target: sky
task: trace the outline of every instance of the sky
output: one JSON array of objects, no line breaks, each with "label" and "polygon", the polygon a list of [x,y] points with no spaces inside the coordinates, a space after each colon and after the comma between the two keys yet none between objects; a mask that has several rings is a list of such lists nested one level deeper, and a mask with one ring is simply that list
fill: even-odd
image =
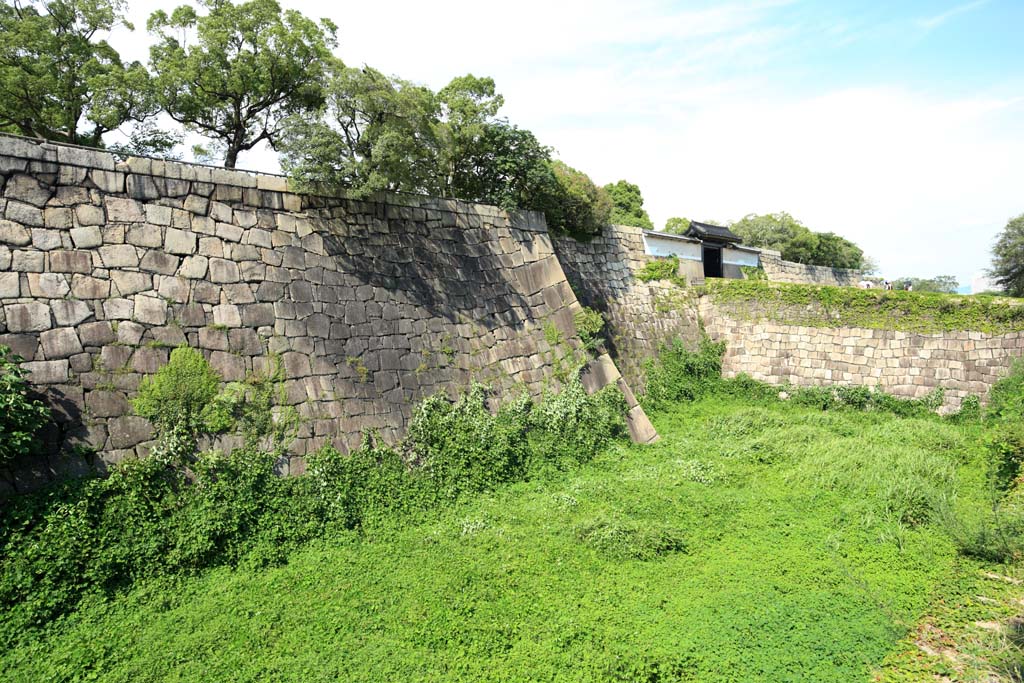
[{"label": "sky", "polygon": [[[339,55],[350,67],[364,64],[437,89],[462,73],[493,77],[506,103],[500,115],[533,132],[565,162],[588,173],[599,184],[625,179],[639,186],[656,227],[672,216],[727,223],[751,213],[788,212],[815,231],[833,231],[859,244],[887,277],[953,275],[964,285],[990,265],[990,245],[1009,219],[1024,212],[1024,0],[842,2],[771,0],[704,2],[593,0],[495,2],[469,1],[347,3],[281,0],[281,4],[315,18],[328,17],[338,25]],[[144,20],[154,9],[171,9],[181,2],[128,2],[135,32],[118,29],[109,39],[125,58],[147,61],[150,40]],[[278,171],[275,153],[265,148],[242,155],[239,167]]]}]

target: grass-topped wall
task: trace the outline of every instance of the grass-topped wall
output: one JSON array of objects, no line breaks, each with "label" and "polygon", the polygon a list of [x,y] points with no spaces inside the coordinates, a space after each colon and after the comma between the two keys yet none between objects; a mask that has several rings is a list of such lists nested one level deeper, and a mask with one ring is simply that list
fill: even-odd
[{"label": "grass-topped wall", "polygon": [[695,289],[695,293],[705,293],[715,304],[727,307],[731,316],[813,327],[854,327],[931,334],[949,331],[972,331],[990,334],[1001,334],[1024,330],[1024,301],[986,295],[974,296],[901,291],[867,290],[845,287],[790,284],[743,280],[710,280],[705,286]]}]

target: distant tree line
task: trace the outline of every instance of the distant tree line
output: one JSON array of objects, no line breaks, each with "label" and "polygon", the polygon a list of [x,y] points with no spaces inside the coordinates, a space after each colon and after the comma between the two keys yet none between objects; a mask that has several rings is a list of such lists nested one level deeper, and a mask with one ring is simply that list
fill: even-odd
[{"label": "distant tree line", "polygon": [[[314,21],[293,10],[284,11],[276,0],[206,0],[151,14],[146,27],[154,39],[148,64],[126,63],[102,36],[120,26],[134,30],[125,20],[126,0],[0,0],[0,131],[87,146],[108,147],[124,154],[171,156],[189,131],[210,141],[192,149],[197,158],[235,168],[240,154],[264,143],[280,153],[282,166],[300,186],[342,188],[359,197],[377,191],[406,191],[543,211],[553,230],[591,234],[611,222],[651,227],[637,187],[623,180],[600,188],[585,174],[553,158],[553,150],[498,114],[504,102],[492,79],[470,75],[455,78],[438,92],[367,67],[349,67],[335,56],[337,26],[325,19]],[[161,113],[179,124],[176,130],[165,130],[156,123]],[[113,131],[123,132],[128,142],[108,145],[104,138]]]}]

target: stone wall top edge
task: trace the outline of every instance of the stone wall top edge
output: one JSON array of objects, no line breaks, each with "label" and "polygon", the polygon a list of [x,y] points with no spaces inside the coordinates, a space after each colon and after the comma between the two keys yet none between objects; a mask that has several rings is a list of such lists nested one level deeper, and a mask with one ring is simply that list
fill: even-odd
[{"label": "stone wall top edge", "polygon": [[[949,330],[941,332],[928,333],[876,328],[850,327],[827,327],[792,324],[767,320],[750,320],[724,315],[719,311],[722,320],[728,325],[744,325],[777,328],[766,332],[782,334],[807,334],[816,335],[870,337],[892,336],[902,339],[918,338],[935,339],[944,339],[960,341],[971,341],[1001,339],[1018,339],[1024,337],[1024,331],[1012,331],[1000,333],[989,333],[972,330]],[[724,323],[716,323],[720,326]]]},{"label": "stone wall top edge", "polygon": [[323,197],[327,199],[374,202],[413,208],[419,208],[491,218],[509,218],[520,229],[547,232],[546,222],[539,212],[522,210],[509,212],[496,206],[454,199],[402,193],[380,192],[364,197],[353,196],[342,191],[319,194],[298,192],[291,187],[286,175],[238,169],[230,169],[192,162],[144,157],[130,157],[123,161],[110,151],[0,133],[0,158],[10,158],[96,170],[209,183],[227,186]]}]

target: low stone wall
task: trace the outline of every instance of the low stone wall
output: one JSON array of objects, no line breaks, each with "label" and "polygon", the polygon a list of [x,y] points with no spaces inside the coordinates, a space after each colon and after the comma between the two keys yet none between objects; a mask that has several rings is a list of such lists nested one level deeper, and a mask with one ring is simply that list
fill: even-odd
[{"label": "low stone wall", "polygon": [[[305,419],[286,471],[302,472],[302,455],[327,443],[351,449],[366,430],[377,430],[386,441],[403,435],[416,399],[483,380],[500,389],[523,387],[536,395],[552,382],[552,366],[561,355],[584,357],[572,317],[581,308],[555,255],[542,215],[409,195],[360,200],[294,194],[284,178],[141,158],[119,163],[110,153],[0,136],[0,341],[25,358],[31,381],[55,410],[56,423],[48,434],[47,460],[16,464],[13,485],[22,488],[60,475],[149,453],[152,426],[132,413],[129,401],[143,379],[167,362],[170,349],[183,343],[200,349],[227,382],[264,370],[274,354],[284,363],[284,394]],[[636,439],[646,441],[656,436],[609,358],[595,360],[586,378],[588,389],[619,382],[634,405],[629,415]],[[83,445],[99,452],[98,463],[69,456]],[[544,332],[553,325],[565,341],[552,347]]]},{"label": "low stone wall", "polygon": [[838,384],[875,387],[900,397],[920,397],[940,387],[945,391],[944,411],[956,410],[967,395],[976,395],[984,400],[993,384],[1006,374],[1015,358],[1024,355],[1024,332],[994,335],[965,330],[930,334],[847,327],[830,328],[777,323],[769,320],[751,320],[733,315],[729,306],[717,306],[705,295],[698,305],[708,333],[713,340],[727,342],[722,375],[732,377],[742,373],[767,383],[806,386]]},{"label": "low stone wall", "polygon": [[640,391],[644,386],[644,361],[656,355],[659,346],[679,339],[695,347],[700,336],[696,309],[676,286],[661,281],[643,282],[635,277],[648,260],[656,259],[645,254],[642,229],[626,226],[610,226],[587,242],[564,236],[555,236],[553,245],[564,271],[580,302],[603,313],[607,322],[607,338],[612,357],[631,386]]},{"label": "low stone wall", "polygon": [[780,253],[773,250],[761,249],[760,262],[768,280],[777,282],[803,284],[831,285],[836,286],[857,286],[862,276],[859,270],[833,268],[821,266],[807,265],[783,260]]}]

